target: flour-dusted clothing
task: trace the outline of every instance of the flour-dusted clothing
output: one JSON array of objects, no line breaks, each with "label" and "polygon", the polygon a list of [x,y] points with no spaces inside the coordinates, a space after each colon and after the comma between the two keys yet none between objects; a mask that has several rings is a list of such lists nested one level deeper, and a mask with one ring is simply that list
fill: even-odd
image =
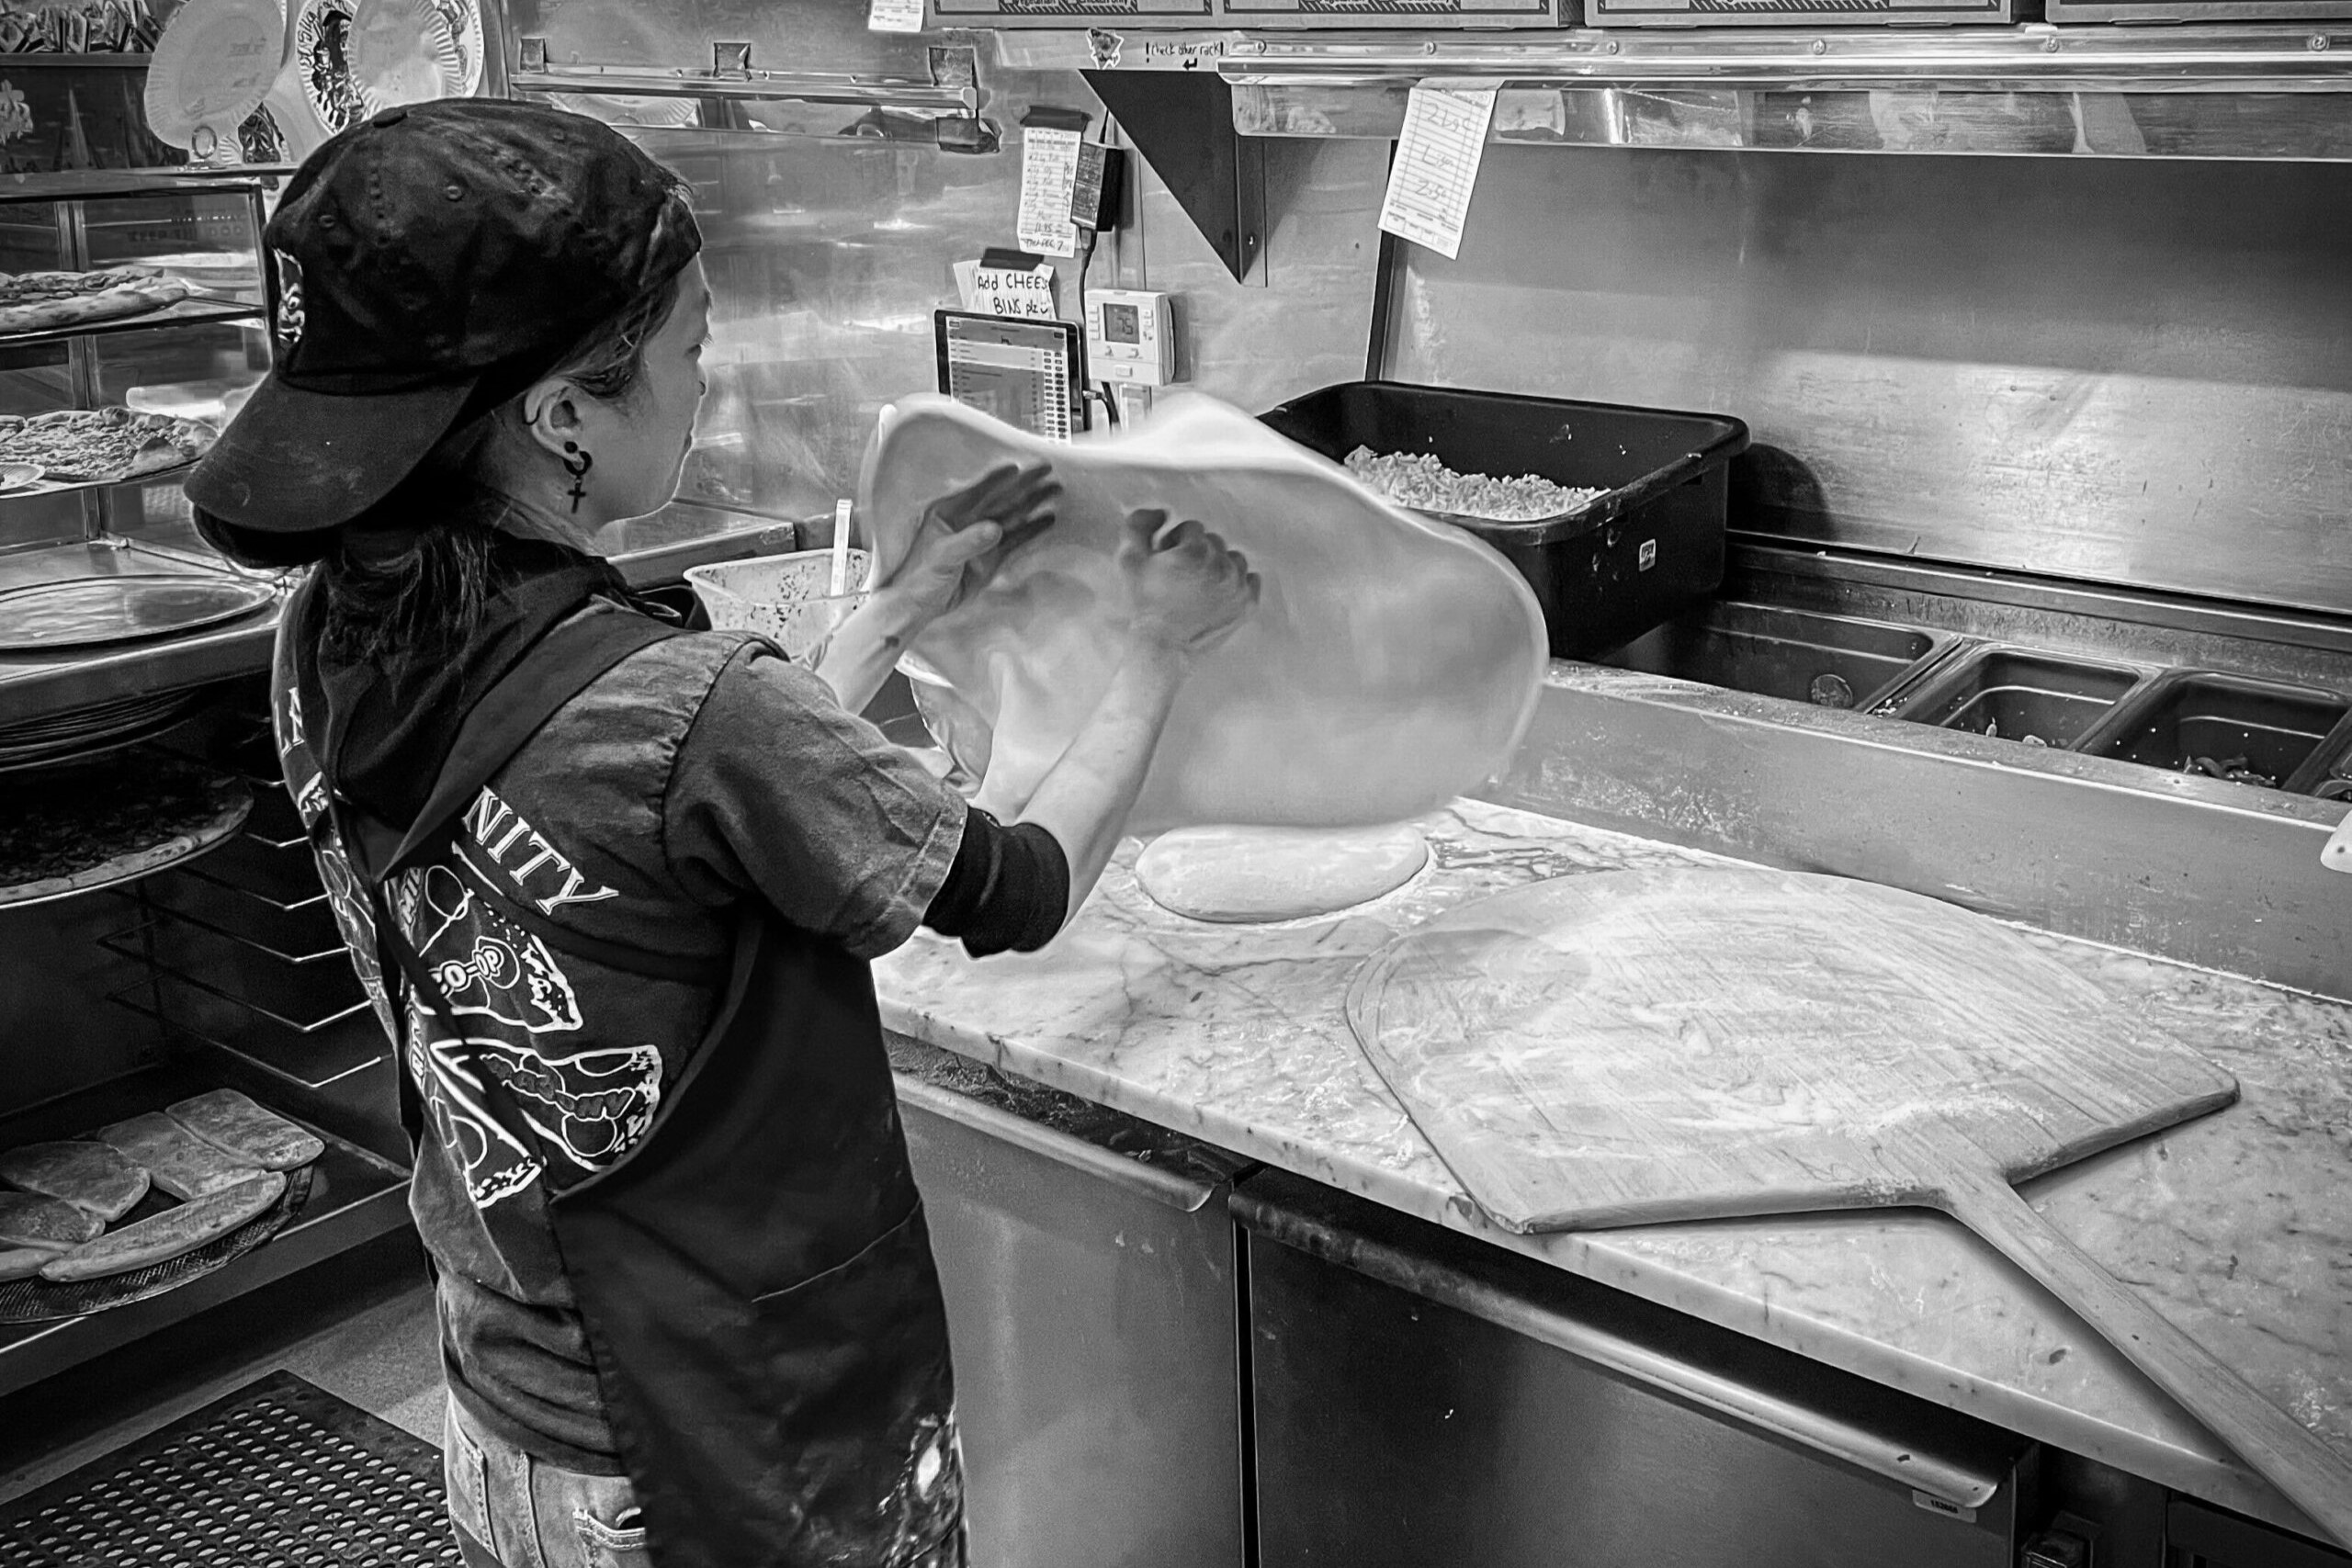
[{"label": "flour-dusted clothing", "polygon": [[[1039,922],[1019,893],[1067,870],[1049,837],[996,828],[832,701],[830,690],[752,638],[681,633],[595,590],[602,568],[564,564],[508,583],[473,647],[502,664],[495,679],[464,669],[323,671],[301,653],[316,645],[315,584],[290,605],[277,680],[281,751],[337,909],[413,1082],[414,1213],[437,1270],[452,1395],[481,1431],[568,1472],[626,1475],[642,1499],[653,1561],[692,1568],[735,1562],[924,1564],[961,1561],[961,1483],[944,1308],[884,1055],[866,957],[903,940],[920,919],[989,944]],[[427,710],[386,698],[404,682],[461,696]],[[361,806],[399,791],[415,804],[405,827]],[[336,758],[376,760],[346,775]]]},{"label": "flour-dusted clothing", "polygon": [[[435,1134],[421,1151],[411,1203],[436,1267],[451,1385],[484,1426],[571,1469],[616,1472],[618,1460],[544,1210],[547,1195],[608,1164],[643,1134],[718,1004],[737,903],[749,895],[860,958],[889,951],[913,931],[945,877],[967,820],[964,802],[835,702],[818,678],[741,635],[707,633],[677,636],[632,655],[564,706],[470,803],[447,852],[397,875],[389,890],[396,915],[467,1024],[462,1045],[502,1078],[530,1115],[525,1126],[502,1125],[452,1046],[413,1005],[396,1028]],[[285,769],[308,818],[324,809],[297,683],[282,671],[277,687]],[[551,948],[523,918],[676,959],[677,977],[650,977]],[[330,887],[349,887],[347,865],[329,868]],[[600,600],[581,615],[629,614]],[[336,907],[365,921],[346,895]]]}]

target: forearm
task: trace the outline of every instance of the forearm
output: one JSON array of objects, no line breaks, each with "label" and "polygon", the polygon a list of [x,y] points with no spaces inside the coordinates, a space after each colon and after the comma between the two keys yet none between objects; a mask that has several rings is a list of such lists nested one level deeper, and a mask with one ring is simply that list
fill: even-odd
[{"label": "forearm", "polygon": [[1115,671],[1101,703],[1058,761],[1047,771],[1019,817],[1048,830],[1061,847],[1069,865],[1069,915],[1074,916],[1092,889],[1121,837],[1188,669],[1188,655],[1153,644],[1132,648]]},{"label": "forearm", "polygon": [[878,591],[837,628],[825,649],[816,673],[832,689],[844,709],[861,713],[875,696],[923,623],[922,615],[901,596],[886,588]]}]

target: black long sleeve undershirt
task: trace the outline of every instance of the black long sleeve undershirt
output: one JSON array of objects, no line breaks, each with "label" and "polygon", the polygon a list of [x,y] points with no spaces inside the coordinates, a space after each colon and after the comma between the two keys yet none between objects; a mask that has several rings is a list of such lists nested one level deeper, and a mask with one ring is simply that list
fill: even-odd
[{"label": "black long sleeve undershirt", "polygon": [[1069,912],[1069,868],[1066,854],[1050,831],[1027,822],[1005,829],[986,812],[967,807],[966,829],[949,872],[922,922],[943,935],[959,938],[969,954],[983,957],[1008,951],[1035,952],[1059,931]]}]

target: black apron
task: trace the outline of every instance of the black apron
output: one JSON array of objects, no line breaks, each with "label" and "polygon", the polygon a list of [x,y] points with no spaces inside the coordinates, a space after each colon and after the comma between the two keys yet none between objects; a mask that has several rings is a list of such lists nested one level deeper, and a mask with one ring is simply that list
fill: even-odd
[{"label": "black apron", "polygon": [[[549,1197],[548,1214],[626,1472],[636,1489],[656,1568],[794,1568],[961,1564],[962,1495],[944,1309],[903,1136],[867,966],[745,900],[721,1009],[643,1138],[611,1166]],[[646,615],[597,613],[552,629],[469,712],[422,816],[400,839],[329,792],[329,808],[373,907],[386,974],[401,973],[413,995],[462,1039],[428,970],[392,921],[383,886],[420,853],[443,846],[472,797],[564,703],[628,655],[677,632]],[[498,909],[550,945],[626,972],[687,979],[675,959],[571,933],[510,900]],[[529,1127],[498,1077],[474,1065],[493,1109],[513,1130]],[[414,1087],[402,1071],[403,1113],[413,1138],[423,1135]]]}]

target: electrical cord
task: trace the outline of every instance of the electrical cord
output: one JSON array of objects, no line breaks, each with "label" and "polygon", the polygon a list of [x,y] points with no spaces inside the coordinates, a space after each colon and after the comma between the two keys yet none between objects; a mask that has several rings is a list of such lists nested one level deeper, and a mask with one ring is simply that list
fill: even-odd
[{"label": "electrical cord", "polygon": [[[1087,280],[1100,235],[1095,230],[1080,226],[1076,273],[1077,315],[1084,333],[1089,319],[1086,304]],[[1096,380],[1085,394],[1094,398],[1103,408],[1106,428],[1117,430],[1121,423],[1118,409],[1108,380]]]}]

